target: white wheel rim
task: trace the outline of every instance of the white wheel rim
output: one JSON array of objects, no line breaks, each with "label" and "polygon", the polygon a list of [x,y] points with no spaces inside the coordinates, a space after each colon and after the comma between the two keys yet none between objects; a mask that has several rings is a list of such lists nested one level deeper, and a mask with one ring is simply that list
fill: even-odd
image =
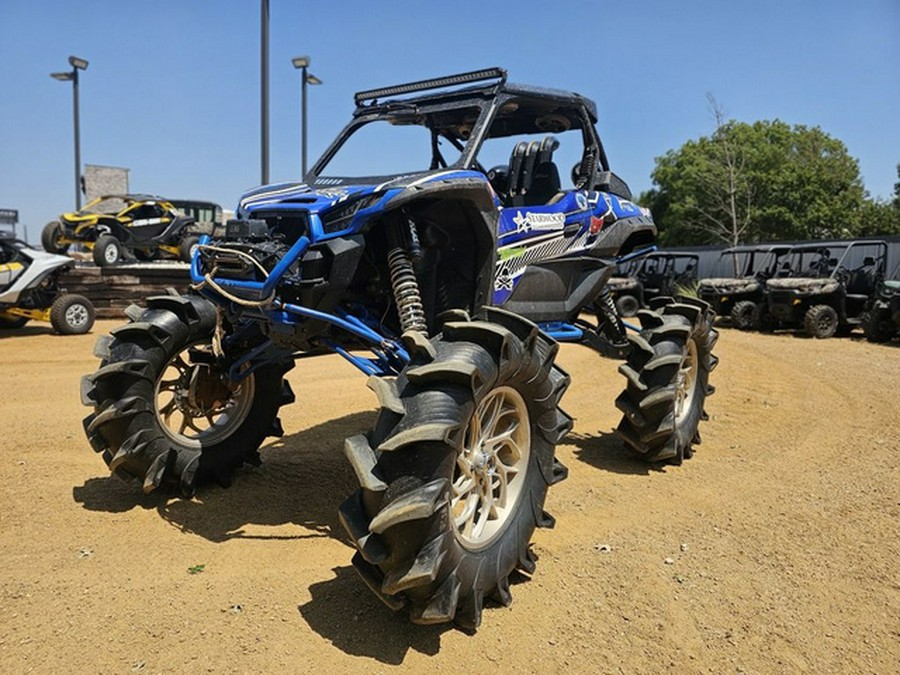
[{"label": "white wheel rim", "polygon": [[118,247],[114,244],[110,244],[105,248],[104,253],[104,258],[106,262],[110,263],[114,263],[118,260],[119,254]]},{"label": "white wheel rim", "polygon": [[458,457],[451,492],[451,514],[457,539],[468,549],[484,549],[500,536],[516,511],[526,479],[531,447],[529,415],[524,399],[516,390],[509,387],[500,387],[491,391],[479,404],[466,430],[464,447]]},{"label": "white wheel rim", "polygon": [[675,422],[676,426],[685,420],[693,410],[698,379],[698,348],[695,340],[692,336],[687,343],[687,348],[676,376],[675,389],[676,393],[675,400]]},{"label": "white wheel rim", "polygon": [[80,303],[78,304],[74,304],[65,311],[64,316],[66,324],[74,328],[79,328],[86,324],[88,320],[88,312],[86,307]]},{"label": "white wheel rim", "polygon": [[228,392],[227,399],[219,401],[202,401],[196,395],[195,384],[202,364],[194,364],[190,360],[188,347],[170,359],[157,381],[155,389],[154,408],[157,419],[165,434],[181,445],[197,449],[219,443],[231,435],[246,419],[254,401],[255,382],[253,373]]}]

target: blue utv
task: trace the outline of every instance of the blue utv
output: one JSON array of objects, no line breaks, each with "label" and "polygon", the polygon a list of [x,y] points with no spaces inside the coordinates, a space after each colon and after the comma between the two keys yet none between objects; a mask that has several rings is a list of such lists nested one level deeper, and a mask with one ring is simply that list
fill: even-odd
[{"label": "blue utv", "polygon": [[507,83],[506,71],[496,68],[359,92],[353,118],[301,182],[263,186],[243,196],[223,238],[203,238],[192,264],[193,294],[148,298],[146,309],[131,308],[129,323],[98,343],[99,370],[83,379],[82,402],[94,408],[83,424],[90,442],[116,475],[141,481],[145,490],[174,489],[189,497],[200,483],[227,483],[238,466],[260,463],[258,448],[267,435],[281,435],[278,407],[295,399],[284,376],[299,356],[335,351],[363,372],[381,407],[373,429],[347,439],[343,447],[360,486],[339,508],[340,519],[357,549],[352,562],[370,588],[393,610],[406,609],[415,623],[453,622],[471,630],[479,625],[484,601],[510,603],[510,574],[536,569],[529,545],[534,529],[555,523],[543,508],[548,488],[568,475],[554,451],[574,423],[558,406],[571,378],[556,362],[559,341],[577,342],[620,359],[626,387],[615,403],[624,414],[618,430],[626,443],[650,461],[679,463],[693,453],[716,358],[711,353],[717,337],[708,305],[694,299],[660,298],[638,314],[641,327],[627,332],[605,286],[617,263],[651,245],[657,232],[649,213],[632,202],[628,186],[611,171],[595,127],[595,103],[575,93]]}]

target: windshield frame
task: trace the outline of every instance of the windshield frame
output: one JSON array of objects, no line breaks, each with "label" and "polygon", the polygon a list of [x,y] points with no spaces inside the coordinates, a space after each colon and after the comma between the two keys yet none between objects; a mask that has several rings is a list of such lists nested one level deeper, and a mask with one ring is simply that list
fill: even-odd
[{"label": "windshield frame", "polygon": [[[581,101],[529,90],[492,92],[466,92],[464,96],[452,95],[429,99],[395,100],[359,108],[354,112],[353,119],[347,124],[303,178],[305,184],[326,186],[358,183],[375,184],[425,174],[437,170],[476,170],[487,174],[487,167],[482,166],[477,158],[495,120],[506,105],[516,101],[532,101],[536,104],[555,105],[572,113],[578,120],[584,147],[583,161],[588,154],[594,154],[594,172],[609,170],[607,158],[590,113]],[[479,113],[458,160],[438,169],[426,168],[404,174],[362,176],[332,175],[327,173],[327,166],[356,131],[365,124],[389,119],[392,114],[414,113],[425,118],[445,112],[461,110],[465,108],[480,108]],[[443,134],[437,135],[451,142],[458,139]],[[426,124],[420,124],[434,133],[437,128]]]}]

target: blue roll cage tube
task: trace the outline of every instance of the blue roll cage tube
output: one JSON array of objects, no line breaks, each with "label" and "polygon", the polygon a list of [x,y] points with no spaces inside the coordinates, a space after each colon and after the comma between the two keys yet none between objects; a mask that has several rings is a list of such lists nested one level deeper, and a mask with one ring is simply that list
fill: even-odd
[{"label": "blue roll cage tube", "polygon": [[[323,341],[323,345],[342,357],[366,375],[382,376],[397,375],[410,362],[410,355],[397,338],[383,335],[362,320],[341,310],[334,314],[311,309],[294,304],[274,301],[271,309],[261,311],[261,317],[280,325],[293,325],[304,319],[313,319],[323,321],[351,334],[365,343],[375,358],[356,356],[332,341]],[[271,296],[285,272],[306,253],[311,244],[309,237],[301,236],[274,268],[264,282],[247,281],[219,278],[212,279],[219,286],[254,296],[260,300]],[[580,342],[584,335],[584,330],[576,325],[564,322],[545,322],[538,324],[540,329],[550,337],[560,342]],[[270,346],[266,344],[243,356],[240,360],[231,366],[229,374],[233,380],[240,381],[262,363],[253,364],[249,369],[240,370],[242,366],[264,352]],[[195,254],[190,267],[191,280],[196,285],[202,284],[205,280],[199,269],[199,254]],[[641,257],[657,250],[657,246],[653,245],[616,259],[617,264]],[[222,296],[214,291],[203,288],[199,292],[211,299]],[[201,246],[208,245],[211,239],[209,235],[201,235],[199,242]],[[639,332],[639,327],[623,322],[627,329]]]}]

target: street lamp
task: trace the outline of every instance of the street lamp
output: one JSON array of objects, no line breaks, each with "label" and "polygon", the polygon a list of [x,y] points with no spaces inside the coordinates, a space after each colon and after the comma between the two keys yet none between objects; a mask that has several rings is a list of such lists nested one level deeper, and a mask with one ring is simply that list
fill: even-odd
[{"label": "street lamp", "polygon": [[269,184],[269,0],[261,0],[261,37],[260,41],[261,47],[261,146],[261,184]]},{"label": "street lamp", "polygon": [[310,56],[301,56],[292,59],[292,63],[295,68],[301,70],[301,120],[302,130],[301,137],[302,173],[301,177],[305,176],[307,172],[307,92],[307,85],[319,85],[323,82],[314,75],[308,72],[308,68],[310,64]]},{"label": "street lamp", "polygon": [[66,72],[50,73],[51,77],[60,81],[72,81],[73,85],[74,134],[75,174],[76,211],[81,209],[81,183],[80,136],[78,79],[78,71],[88,69],[88,61],[75,56],[70,56],[68,60],[73,70]]}]

